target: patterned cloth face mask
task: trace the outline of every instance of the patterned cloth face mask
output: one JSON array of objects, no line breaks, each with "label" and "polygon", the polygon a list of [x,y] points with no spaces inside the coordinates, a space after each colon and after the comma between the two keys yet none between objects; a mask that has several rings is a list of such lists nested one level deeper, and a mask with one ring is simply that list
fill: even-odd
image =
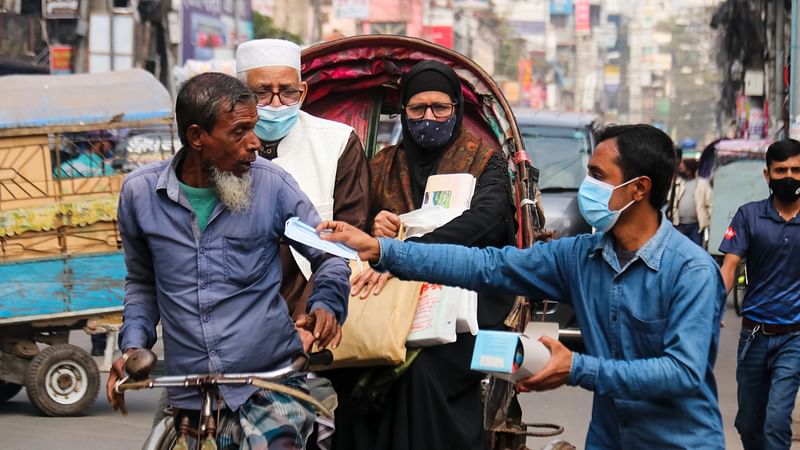
[{"label": "patterned cloth face mask", "polygon": [[453,134],[456,121],[456,116],[454,115],[445,121],[441,122],[423,119],[419,120],[407,120],[410,135],[419,146],[427,150],[439,149],[448,143]]}]

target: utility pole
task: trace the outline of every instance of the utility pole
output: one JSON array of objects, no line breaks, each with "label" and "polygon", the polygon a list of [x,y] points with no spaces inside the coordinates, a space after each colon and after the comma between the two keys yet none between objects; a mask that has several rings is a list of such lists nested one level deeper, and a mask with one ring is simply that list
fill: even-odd
[{"label": "utility pole", "polygon": [[[783,77],[785,60],[784,54],[785,28],[785,8],[783,2],[777,2],[773,5],[776,10],[775,53],[774,95],[774,104],[772,105],[771,114],[774,118],[774,122],[776,125],[784,120],[783,113],[784,112],[783,103],[785,90],[783,81]],[[785,130],[785,121],[783,125]]]},{"label": "utility pole", "polygon": [[789,122],[789,137],[793,139],[800,140],[800,85],[800,61],[797,60],[800,57],[799,38],[798,34],[800,25],[800,7],[799,0],[792,0],[791,21],[791,47],[790,52],[791,71],[790,75]]},{"label": "utility pole", "polygon": [[240,21],[239,16],[240,12],[239,5],[240,0],[233,0],[234,31],[233,46],[234,53],[238,46],[240,37]]},{"label": "utility pole", "polygon": [[311,43],[316,43],[322,41],[322,21],[321,0],[312,0],[313,12],[313,26],[312,30]]},{"label": "utility pole", "polygon": [[110,64],[109,66],[111,71],[115,71],[115,39],[114,6],[113,0],[107,0],[107,6],[109,17],[109,54]]}]

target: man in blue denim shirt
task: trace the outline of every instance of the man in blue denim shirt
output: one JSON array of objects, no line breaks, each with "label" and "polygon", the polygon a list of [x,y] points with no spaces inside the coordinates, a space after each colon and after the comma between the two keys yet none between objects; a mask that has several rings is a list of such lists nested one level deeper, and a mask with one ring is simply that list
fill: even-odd
[{"label": "man in blue denim shirt", "polygon": [[324,238],[344,242],[360,251],[360,256],[404,279],[418,279],[480,291],[492,290],[569,302],[575,309],[587,350],[586,354],[573,353],[557,341],[543,336],[541,340],[551,351],[551,360],[540,372],[518,384],[521,390],[548,390],[569,383],[595,392],[592,419],[586,442],[588,449],[724,449],[723,430],[713,369],[717,352],[724,291],[718,268],[709,255],[677,231],[660,212],[676,163],[671,140],[662,132],[648,125],[609,127],[598,136],[598,145],[588,164],[589,175],[579,190],[579,204],[583,217],[600,232],[538,244],[528,249],[472,249],[449,245],[427,245],[372,238],[340,222],[324,222],[317,228],[333,230]]},{"label": "man in blue denim shirt", "polygon": [[[255,155],[261,144],[253,132],[257,120],[255,96],[239,80],[222,74],[208,73],[189,80],[180,91],[176,103],[176,119],[183,148],[170,160],[146,166],[127,176],[121,191],[118,218],[127,269],[123,323],[118,344],[126,355],[135,349],[152,347],[156,340],[156,323],[162,321],[166,369],[169,375],[208,373],[249,373],[267,371],[286,366],[304,349],[284,301],[279,295],[281,269],[278,251],[286,220],[295,216],[312,225],[320,222],[314,206],[285,171]],[[316,275],[306,314],[297,320],[300,327],[314,315],[313,337],[321,347],[337,344],[346,312],[350,271],[343,260],[293,242],[311,263]],[[314,420],[313,414],[290,396],[271,402],[278,394],[264,393],[251,386],[219,386],[228,413],[242,409],[239,419],[264,415],[269,419],[252,425],[265,435],[282,435],[297,448],[303,447]],[[170,405],[184,410],[199,410],[200,398],[195,389],[169,389]],[[108,387],[121,375],[122,359],[114,363]],[[286,382],[296,388],[305,388],[305,376]],[[113,407],[122,406],[121,396],[108,392]],[[261,429],[262,423],[274,424],[277,429]]]}]

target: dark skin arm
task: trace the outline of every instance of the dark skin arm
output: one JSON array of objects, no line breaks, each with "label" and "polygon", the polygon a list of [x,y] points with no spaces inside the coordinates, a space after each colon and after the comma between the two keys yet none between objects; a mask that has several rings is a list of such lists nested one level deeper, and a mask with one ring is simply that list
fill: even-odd
[{"label": "dark skin arm", "polygon": [[130,355],[140,349],[132,348],[128,348],[120,358],[113,362],[109,371],[109,376],[107,382],[106,389],[107,399],[111,405],[113,410],[115,411],[119,410],[123,416],[127,416],[127,411],[125,403],[124,394],[114,392],[115,383],[125,377],[125,364]]},{"label": "dark skin arm", "polygon": [[326,309],[322,308],[317,308],[306,314],[301,314],[295,323],[306,351],[310,350],[312,344],[316,343],[319,349],[323,349],[329,346],[335,348],[339,345],[342,335],[340,326],[334,314]]}]

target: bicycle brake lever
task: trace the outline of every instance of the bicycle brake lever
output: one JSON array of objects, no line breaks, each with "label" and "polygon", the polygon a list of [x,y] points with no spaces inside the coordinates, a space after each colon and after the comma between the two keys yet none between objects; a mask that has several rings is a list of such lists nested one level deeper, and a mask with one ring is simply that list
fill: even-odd
[{"label": "bicycle brake lever", "polygon": [[119,390],[119,386],[126,382],[131,378],[127,375],[122,378],[118,380],[117,381],[114,385],[114,389],[113,389],[116,394],[122,394],[124,393]]}]

